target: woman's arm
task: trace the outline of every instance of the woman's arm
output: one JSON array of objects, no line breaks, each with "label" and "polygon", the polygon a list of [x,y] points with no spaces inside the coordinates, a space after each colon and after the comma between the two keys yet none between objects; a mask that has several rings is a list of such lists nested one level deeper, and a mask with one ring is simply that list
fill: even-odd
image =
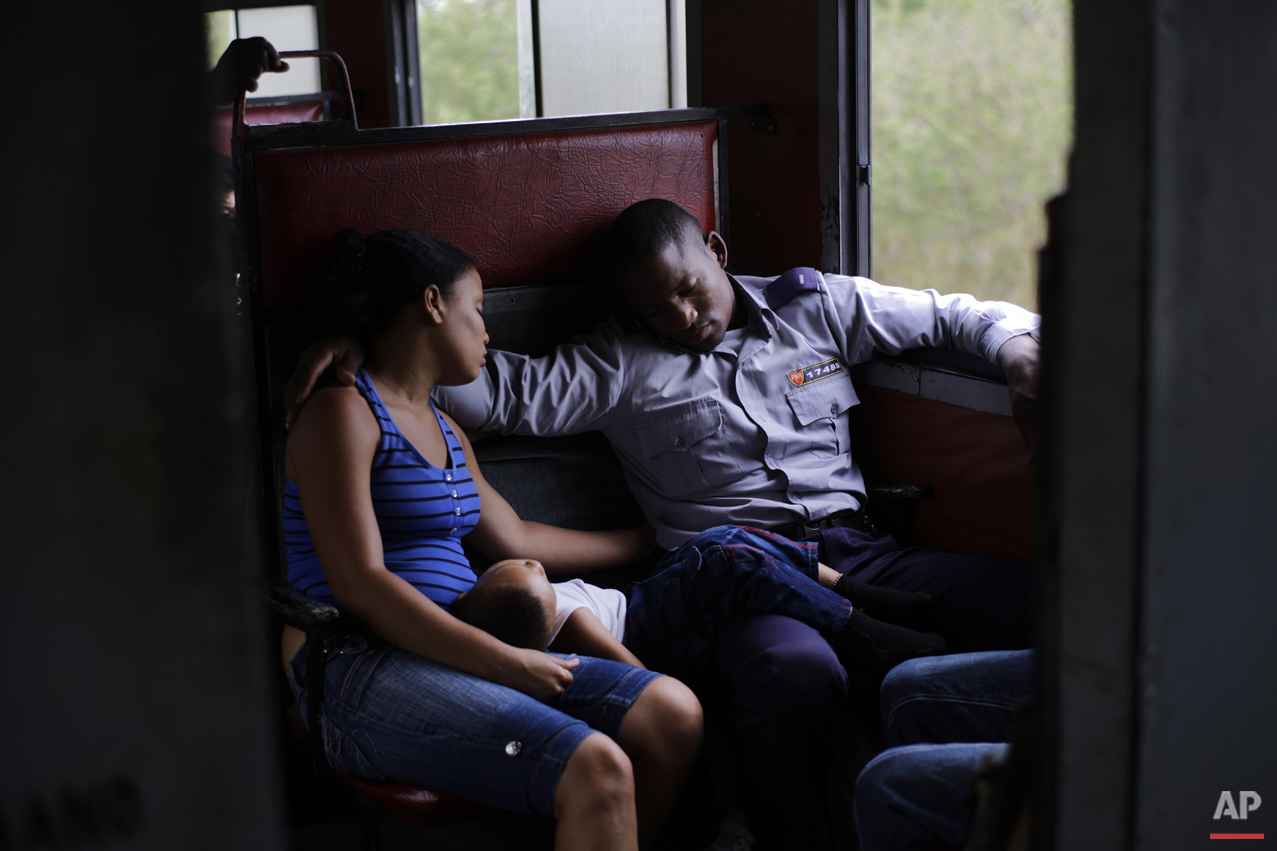
[{"label": "woman's arm", "polygon": [[622,643],[618,641],[594,614],[585,608],[578,608],[570,614],[550,647],[554,652],[572,653],[623,662],[641,668],[645,667]]},{"label": "woman's arm", "polygon": [[286,451],[286,470],[297,484],[308,527],[334,597],[379,636],[405,650],[547,701],[559,695],[572,679],[570,664],[544,653],[512,647],[454,618],[386,567],[370,491],[370,472],[380,430],[366,403],[355,389],[340,387],[318,391],[293,425]]},{"label": "woman's arm", "polygon": [[494,561],[517,558],[531,558],[541,562],[548,574],[582,573],[631,563],[650,553],[654,546],[654,530],[650,527],[594,532],[573,530],[522,520],[508,503],[483,478],[469,441],[462,430],[445,414],[446,418],[463,447],[482,505],[480,520],[468,537],[469,542]]}]

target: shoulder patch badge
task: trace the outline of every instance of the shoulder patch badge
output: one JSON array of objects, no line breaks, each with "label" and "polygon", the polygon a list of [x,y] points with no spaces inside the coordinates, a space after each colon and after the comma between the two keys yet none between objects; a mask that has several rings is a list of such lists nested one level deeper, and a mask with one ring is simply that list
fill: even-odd
[{"label": "shoulder patch badge", "polygon": [[843,372],[843,365],[835,358],[807,367],[789,372],[787,376],[792,384],[800,387]]},{"label": "shoulder patch badge", "polygon": [[786,305],[801,293],[805,291],[819,291],[821,278],[819,273],[815,269],[804,267],[798,267],[790,270],[767,285],[763,292],[769,309],[776,310]]}]

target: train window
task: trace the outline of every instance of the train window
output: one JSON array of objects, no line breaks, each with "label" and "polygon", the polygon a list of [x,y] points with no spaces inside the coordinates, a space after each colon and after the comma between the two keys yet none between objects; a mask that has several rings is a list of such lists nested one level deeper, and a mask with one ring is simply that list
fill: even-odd
[{"label": "train window", "polygon": [[570,115],[661,109],[686,105],[686,48],[682,34],[685,0],[415,0],[422,121],[428,124],[529,117]]},{"label": "train window", "polygon": [[871,126],[873,150],[872,223],[873,275],[877,280],[909,287],[969,292],[1034,308],[1036,300],[1034,250],[1044,237],[1042,203],[1063,186],[1072,127],[1071,8],[1070,0],[873,0],[870,10],[871,44]]},{"label": "train window", "polygon": [[[422,121],[427,124],[453,123],[535,116],[531,70],[520,70],[520,47],[526,52],[531,47],[521,43],[517,0],[416,0]],[[526,76],[526,91],[520,86]]]},{"label": "train window", "polygon": [[540,74],[542,114],[547,116],[664,109],[670,107],[670,55],[667,38],[669,9],[665,0],[612,0],[602,3],[597,0],[539,0]]},{"label": "train window", "polygon": [[[256,8],[233,8],[207,13],[210,63],[215,63],[230,42],[237,38],[264,37],[279,50],[313,50],[319,48],[317,10],[315,4]],[[276,97],[311,94],[322,90],[318,59],[289,60],[290,70],[287,74],[264,74],[253,97]]]}]

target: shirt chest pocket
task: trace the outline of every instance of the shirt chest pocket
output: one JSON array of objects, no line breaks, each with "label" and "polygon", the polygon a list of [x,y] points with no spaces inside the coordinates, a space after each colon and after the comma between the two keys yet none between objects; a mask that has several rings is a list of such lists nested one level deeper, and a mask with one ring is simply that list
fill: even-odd
[{"label": "shirt chest pocket", "polygon": [[732,450],[721,405],[713,398],[703,398],[677,407],[637,426],[635,430],[640,449],[660,491],[669,497],[680,498],[734,481],[741,476],[741,468]]},{"label": "shirt chest pocket", "polygon": [[785,396],[798,423],[798,439],[792,447],[792,453],[808,453],[817,458],[830,458],[849,452],[850,444],[848,410],[859,402],[850,379],[843,373],[791,391]]}]

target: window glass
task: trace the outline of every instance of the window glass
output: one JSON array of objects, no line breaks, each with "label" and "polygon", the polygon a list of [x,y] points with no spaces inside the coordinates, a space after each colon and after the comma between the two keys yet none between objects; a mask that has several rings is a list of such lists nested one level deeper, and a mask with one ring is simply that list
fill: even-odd
[{"label": "window glass", "polygon": [[874,278],[884,283],[945,292],[971,292],[982,298],[1007,300],[1031,308],[1036,306],[1034,251],[1044,237],[1043,202],[1063,186],[1072,125],[1071,6],[1069,0],[873,0],[871,7],[872,236]]},{"label": "window glass", "polygon": [[215,66],[218,60],[230,42],[236,38],[235,14],[233,10],[214,11],[206,14],[206,32],[208,43],[208,65],[210,70]]},{"label": "window glass", "polygon": [[[292,6],[250,9],[230,9],[206,13],[210,69],[233,39],[263,36],[279,50],[314,50],[319,48],[317,14],[315,5]],[[248,94],[252,98],[310,94],[322,91],[318,59],[288,59],[290,70],[283,74],[265,74],[260,78],[258,90]]]},{"label": "window glass", "polygon": [[670,106],[669,72],[670,60],[667,38],[667,0],[539,0],[543,112],[548,116],[665,109]]},{"label": "window glass", "polygon": [[[416,0],[423,123],[430,124],[537,117],[537,75],[539,71],[543,117],[659,109],[686,105],[686,50],[681,29],[685,0],[537,0],[535,23],[532,0]],[[671,51],[668,17],[674,15],[675,43]],[[539,51],[533,48],[534,31],[540,36]]]},{"label": "window glass", "polygon": [[530,94],[521,110],[520,84],[518,0],[416,0],[420,60],[419,64],[424,124],[434,124],[517,118],[535,113]]},{"label": "window glass", "polygon": [[[280,51],[295,50],[315,50],[319,47],[316,8],[313,4],[251,9],[242,9],[237,12],[238,38],[265,37]],[[271,97],[314,93],[321,90],[318,59],[288,60],[291,69],[285,74],[264,74],[253,97]]]}]

